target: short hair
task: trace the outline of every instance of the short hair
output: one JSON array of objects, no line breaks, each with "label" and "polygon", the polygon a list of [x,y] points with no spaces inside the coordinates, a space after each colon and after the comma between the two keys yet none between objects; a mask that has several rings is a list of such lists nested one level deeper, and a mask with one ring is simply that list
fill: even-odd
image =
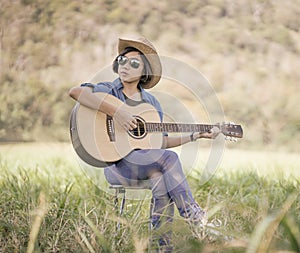
[{"label": "short hair", "polygon": [[127,47],[117,56],[113,62],[112,68],[115,73],[119,73],[118,72],[119,65],[117,60],[119,56],[123,56],[130,52],[134,51],[139,52],[139,53],[144,64],[144,67],[141,78],[140,79],[141,84],[144,84],[151,81],[153,74],[150,63],[149,62],[144,54],[139,50],[133,47]]}]

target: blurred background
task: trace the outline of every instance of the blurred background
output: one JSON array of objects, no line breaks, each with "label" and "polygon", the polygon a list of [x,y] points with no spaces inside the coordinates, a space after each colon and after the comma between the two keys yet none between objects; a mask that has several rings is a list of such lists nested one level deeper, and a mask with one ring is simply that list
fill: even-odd
[{"label": "blurred background", "polygon": [[[225,118],[243,125],[245,135],[238,147],[256,149],[282,150],[296,152],[300,152],[300,113],[299,109],[300,91],[300,0],[267,0],[263,1],[211,0],[152,1],[140,0],[84,0],[78,1],[56,0],[0,0],[0,67],[1,71],[0,84],[0,142],[36,141],[69,141],[69,116],[74,103],[68,96],[68,90],[72,87],[88,81],[101,69],[110,65],[117,53],[117,38],[143,35],[152,41],[161,55],[175,58],[186,63],[200,71],[209,80],[224,110]],[[191,100],[176,88],[171,93],[183,100]],[[156,88],[162,90],[171,89],[162,82]],[[195,100],[193,111],[197,111],[197,104]]]}]

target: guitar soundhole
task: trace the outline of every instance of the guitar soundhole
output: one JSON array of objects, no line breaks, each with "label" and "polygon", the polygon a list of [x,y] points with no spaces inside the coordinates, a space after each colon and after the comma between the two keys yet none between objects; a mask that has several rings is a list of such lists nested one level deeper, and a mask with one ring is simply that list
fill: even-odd
[{"label": "guitar soundhole", "polygon": [[137,138],[138,139],[143,138],[146,134],[146,125],[144,120],[140,117],[136,116],[137,124],[137,128],[133,129],[134,130],[129,130],[128,132],[133,138]]}]

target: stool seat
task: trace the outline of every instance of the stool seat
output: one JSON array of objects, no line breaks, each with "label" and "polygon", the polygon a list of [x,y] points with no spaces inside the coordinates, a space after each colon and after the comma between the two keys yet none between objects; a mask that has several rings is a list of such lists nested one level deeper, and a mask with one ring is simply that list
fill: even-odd
[{"label": "stool seat", "polygon": [[117,168],[115,164],[113,164],[103,169],[105,170],[104,171],[104,175],[108,183],[113,187],[123,186],[124,187],[130,189],[128,188],[135,189],[151,189],[150,182],[149,180],[142,180],[132,179],[132,178],[128,176],[128,177],[123,176],[119,170]]},{"label": "stool seat", "polygon": [[112,189],[134,189],[132,190],[137,189],[150,189],[148,185],[132,186],[116,185],[110,185],[109,188]]}]

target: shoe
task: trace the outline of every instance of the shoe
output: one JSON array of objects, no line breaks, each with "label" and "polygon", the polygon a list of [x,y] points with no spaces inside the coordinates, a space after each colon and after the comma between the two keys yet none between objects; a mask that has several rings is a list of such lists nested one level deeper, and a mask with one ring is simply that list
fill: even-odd
[{"label": "shoe", "polygon": [[186,222],[192,223],[195,225],[205,226],[207,222],[207,215],[205,211],[196,203],[189,203],[184,210],[182,214],[182,216],[188,221]]},{"label": "shoe", "polygon": [[214,219],[207,223],[205,227],[204,232],[206,234],[206,238],[211,242],[214,242],[218,240],[227,241],[233,240],[232,239],[232,237],[227,234],[227,236],[225,230],[225,225],[220,219],[214,218]]},{"label": "shoe", "polygon": [[222,226],[223,225],[221,220],[216,218],[211,221],[207,222],[205,229],[206,229],[207,233],[211,234],[212,235],[219,236],[221,234],[220,231],[219,231]]}]

